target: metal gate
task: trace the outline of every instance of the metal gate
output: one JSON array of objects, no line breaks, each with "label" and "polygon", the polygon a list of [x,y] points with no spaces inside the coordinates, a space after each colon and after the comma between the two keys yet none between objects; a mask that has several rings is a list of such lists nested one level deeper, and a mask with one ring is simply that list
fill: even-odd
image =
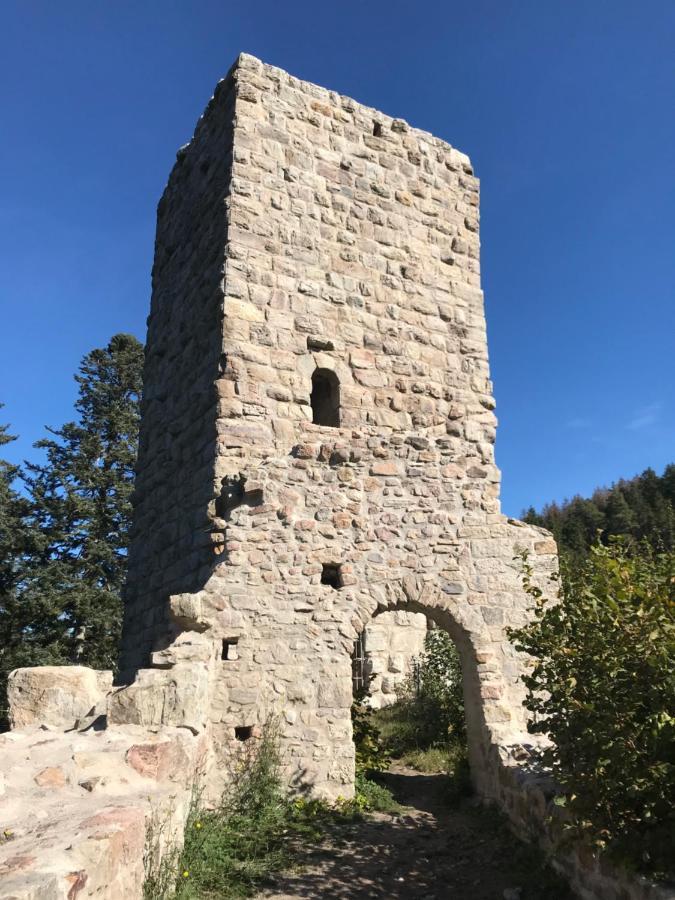
[{"label": "metal gate", "polygon": [[368,680],[366,672],[366,653],[365,628],[354,642],[352,657],[352,679],[353,693],[355,697],[360,694],[365,693],[368,685]]}]

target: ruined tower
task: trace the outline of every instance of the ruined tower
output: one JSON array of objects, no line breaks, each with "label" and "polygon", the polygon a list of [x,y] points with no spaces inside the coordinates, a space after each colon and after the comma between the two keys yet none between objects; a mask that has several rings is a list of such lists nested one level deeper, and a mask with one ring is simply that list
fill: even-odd
[{"label": "ruined tower", "polygon": [[289,776],[328,796],[349,795],[353,782],[351,655],[356,638],[374,617],[389,610],[423,613],[454,637],[462,662],[473,779],[484,794],[497,796],[497,749],[525,731],[519,661],[504,631],[525,621],[527,605],[514,555],[528,549],[540,574],[555,566],[555,545],[544,531],[504,518],[499,511],[499,474],[494,461],[495,419],[480,282],[478,182],[467,156],[427,133],[243,54],[216,90],[189,144],[182,148],[159,206],[137,486],[121,669],[128,686],[111,697],[110,721],[184,725],[207,734],[212,771],[219,775],[236,742],[250,738],[270,716],[278,721]]}]

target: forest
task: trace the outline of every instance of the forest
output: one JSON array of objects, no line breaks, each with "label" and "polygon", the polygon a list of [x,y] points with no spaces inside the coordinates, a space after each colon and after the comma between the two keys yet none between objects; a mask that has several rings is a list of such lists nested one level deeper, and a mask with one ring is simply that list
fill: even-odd
[{"label": "forest", "polygon": [[631,479],[622,479],[609,487],[597,488],[589,498],[576,496],[559,504],[554,502],[546,505],[538,512],[531,506],[520,516],[526,522],[544,527],[552,532],[560,550],[574,559],[586,558],[590,547],[599,539],[606,545],[610,538],[621,536],[637,541],[646,541],[656,550],[673,548],[675,544],[675,463],[666,466],[660,477],[651,467]]}]

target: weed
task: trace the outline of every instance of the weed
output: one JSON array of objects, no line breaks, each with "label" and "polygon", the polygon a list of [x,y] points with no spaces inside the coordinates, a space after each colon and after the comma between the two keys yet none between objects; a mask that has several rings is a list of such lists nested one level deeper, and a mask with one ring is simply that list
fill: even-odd
[{"label": "weed", "polygon": [[355,797],[353,802],[359,810],[397,813],[401,811],[402,807],[394,798],[390,790],[384,786],[360,773],[356,778],[356,790]]},{"label": "weed", "polygon": [[232,784],[216,808],[208,809],[195,797],[188,817],[182,851],[166,851],[160,861],[161,833],[155,832],[146,854],[146,879],[144,900],[167,900],[170,896],[182,900],[232,899],[253,896],[274,873],[296,864],[307,844],[319,842],[332,825],[352,822],[363,811],[385,803],[388,792],[381,788],[379,794],[365,792],[361,800],[356,799],[333,807],[318,799],[291,798],[282,783],[277,737],[273,726],[267,726],[255,747],[243,750]]}]

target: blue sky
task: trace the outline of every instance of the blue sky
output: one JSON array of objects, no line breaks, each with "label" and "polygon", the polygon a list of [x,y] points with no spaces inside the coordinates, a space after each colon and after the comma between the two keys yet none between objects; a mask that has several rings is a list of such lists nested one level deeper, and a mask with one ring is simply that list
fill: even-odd
[{"label": "blue sky", "polygon": [[241,50],[432,131],[470,155],[482,183],[482,261],[492,368],[500,421],[496,455],[503,472],[503,508],[513,516],[529,505],[569,496],[675,460],[675,7],[673,0],[525,0],[316,2],[173,2],[47,2],[6,0],[0,12],[0,91],[3,126],[0,144],[0,380],[1,418],[22,436],[5,454],[15,460],[36,455],[31,442],[72,416],[75,370],[82,355],[120,330],[145,337],[156,207],[178,147],[186,142],[216,83]]}]

